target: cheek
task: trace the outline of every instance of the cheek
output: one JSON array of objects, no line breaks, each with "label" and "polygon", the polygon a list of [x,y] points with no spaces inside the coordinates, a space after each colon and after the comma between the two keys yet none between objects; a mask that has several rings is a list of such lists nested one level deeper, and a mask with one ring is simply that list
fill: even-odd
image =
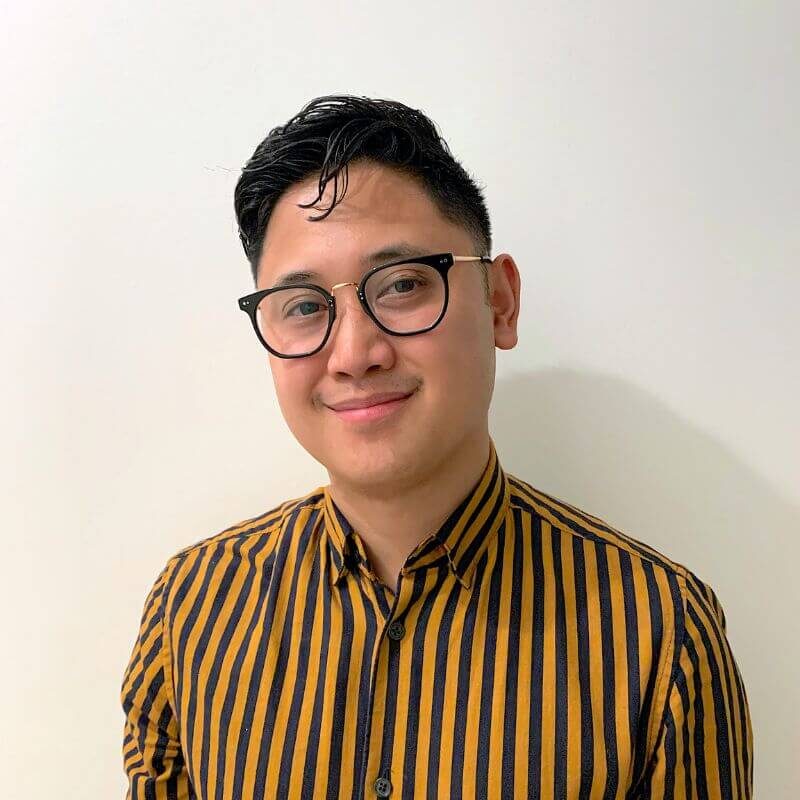
[{"label": "cheek", "polygon": [[450,356],[451,366],[449,370],[451,385],[458,386],[462,397],[460,403],[468,416],[475,414],[479,416],[486,413],[493,389],[495,372],[495,349],[493,331],[483,315],[477,316],[465,321],[454,338],[454,344]]},{"label": "cheek", "polygon": [[458,365],[464,370],[474,376],[476,370],[481,372],[481,365],[486,359],[487,351],[493,347],[493,338],[491,332],[487,332],[485,319],[483,315],[454,315],[450,325],[443,332],[446,336],[446,347],[449,359],[453,363]]},{"label": "cheek", "polygon": [[420,347],[414,358],[424,380],[459,404],[470,405],[469,396],[481,397],[479,387],[490,381],[493,373],[493,338],[488,337],[483,327],[484,319],[454,317],[450,323],[432,331],[428,341],[419,343]]},{"label": "cheek", "polygon": [[309,410],[312,402],[314,383],[308,365],[299,362],[302,360],[293,361],[273,358],[271,364],[272,376],[278,402],[284,417],[288,421],[296,419]]}]

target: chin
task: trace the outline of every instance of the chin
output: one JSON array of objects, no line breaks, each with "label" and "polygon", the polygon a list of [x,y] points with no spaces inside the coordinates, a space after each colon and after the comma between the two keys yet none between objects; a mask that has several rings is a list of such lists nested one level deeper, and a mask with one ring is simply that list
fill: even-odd
[{"label": "chin", "polygon": [[410,441],[407,447],[398,447],[378,438],[355,441],[348,445],[328,454],[328,471],[352,483],[374,487],[384,484],[395,484],[398,480],[415,472],[418,461],[418,450]]}]

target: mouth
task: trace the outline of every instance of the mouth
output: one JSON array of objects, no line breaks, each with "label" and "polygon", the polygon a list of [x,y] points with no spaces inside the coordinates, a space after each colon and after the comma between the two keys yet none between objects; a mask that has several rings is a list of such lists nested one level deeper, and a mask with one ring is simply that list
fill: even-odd
[{"label": "mouth", "polygon": [[350,423],[369,423],[381,421],[395,414],[405,407],[408,402],[414,395],[416,391],[408,395],[408,396],[376,404],[361,408],[347,409],[340,410],[329,408],[330,411],[343,421]]}]

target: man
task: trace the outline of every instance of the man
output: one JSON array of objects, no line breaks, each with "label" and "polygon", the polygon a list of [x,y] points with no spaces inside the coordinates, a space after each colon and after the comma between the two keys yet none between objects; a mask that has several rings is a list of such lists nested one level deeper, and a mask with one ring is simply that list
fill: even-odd
[{"label": "man", "polygon": [[234,208],[257,290],[238,301],[267,353],[281,412],[300,444],[328,470],[330,483],[184,549],[167,562],[146,601],[141,628],[121,689],[127,723],[123,755],[132,798],[571,798],[752,797],[752,736],[745,688],[726,636],[726,619],[714,591],[689,570],[609,524],[503,471],[487,427],[497,349],[516,346],[520,275],[510,254],[491,256],[490,224],[481,193],[423,113],[394,102],[334,95],[316,99],[265,138],[246,165],[236,187]]}]

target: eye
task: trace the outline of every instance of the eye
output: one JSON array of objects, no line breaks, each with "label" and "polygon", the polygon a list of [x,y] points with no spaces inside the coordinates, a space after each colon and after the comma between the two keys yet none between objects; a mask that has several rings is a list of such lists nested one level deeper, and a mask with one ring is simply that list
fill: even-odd
[{"label": "eye", "polygon": [[[288,309],[286,316],[309,316],[319,311],[321,307],[321,304],[312,300],[307,300],[295,304]],[[300,314],[294,314],[295,310],[300,310]]]},{"label": "eye", "polygon": [[292,319],[296,321],[312,319],[323,313],[327,314],[327,302],[315,291],[299,291],[290,289],[273,295],[272,294],[275,314],[277,318],[284,320]]},{"label": "eye", "polygon": [[378,292],[377,297],[379,299],[387,295],[399,296],[412,294],[418,289],[427,285],[427,281],[423,278],[419,277],[405,275],[407,276],[395,276],[385,282]]},{"label": "eye", "polygon": [[[391,287],[394,287],[398,294],[404,294],[413,291],[415,284],[420,284],[421,282],[416,279],[410,278],[400,278],[392,282]],[[402,288],[396,288],[398,287],[404,287]]]}]

